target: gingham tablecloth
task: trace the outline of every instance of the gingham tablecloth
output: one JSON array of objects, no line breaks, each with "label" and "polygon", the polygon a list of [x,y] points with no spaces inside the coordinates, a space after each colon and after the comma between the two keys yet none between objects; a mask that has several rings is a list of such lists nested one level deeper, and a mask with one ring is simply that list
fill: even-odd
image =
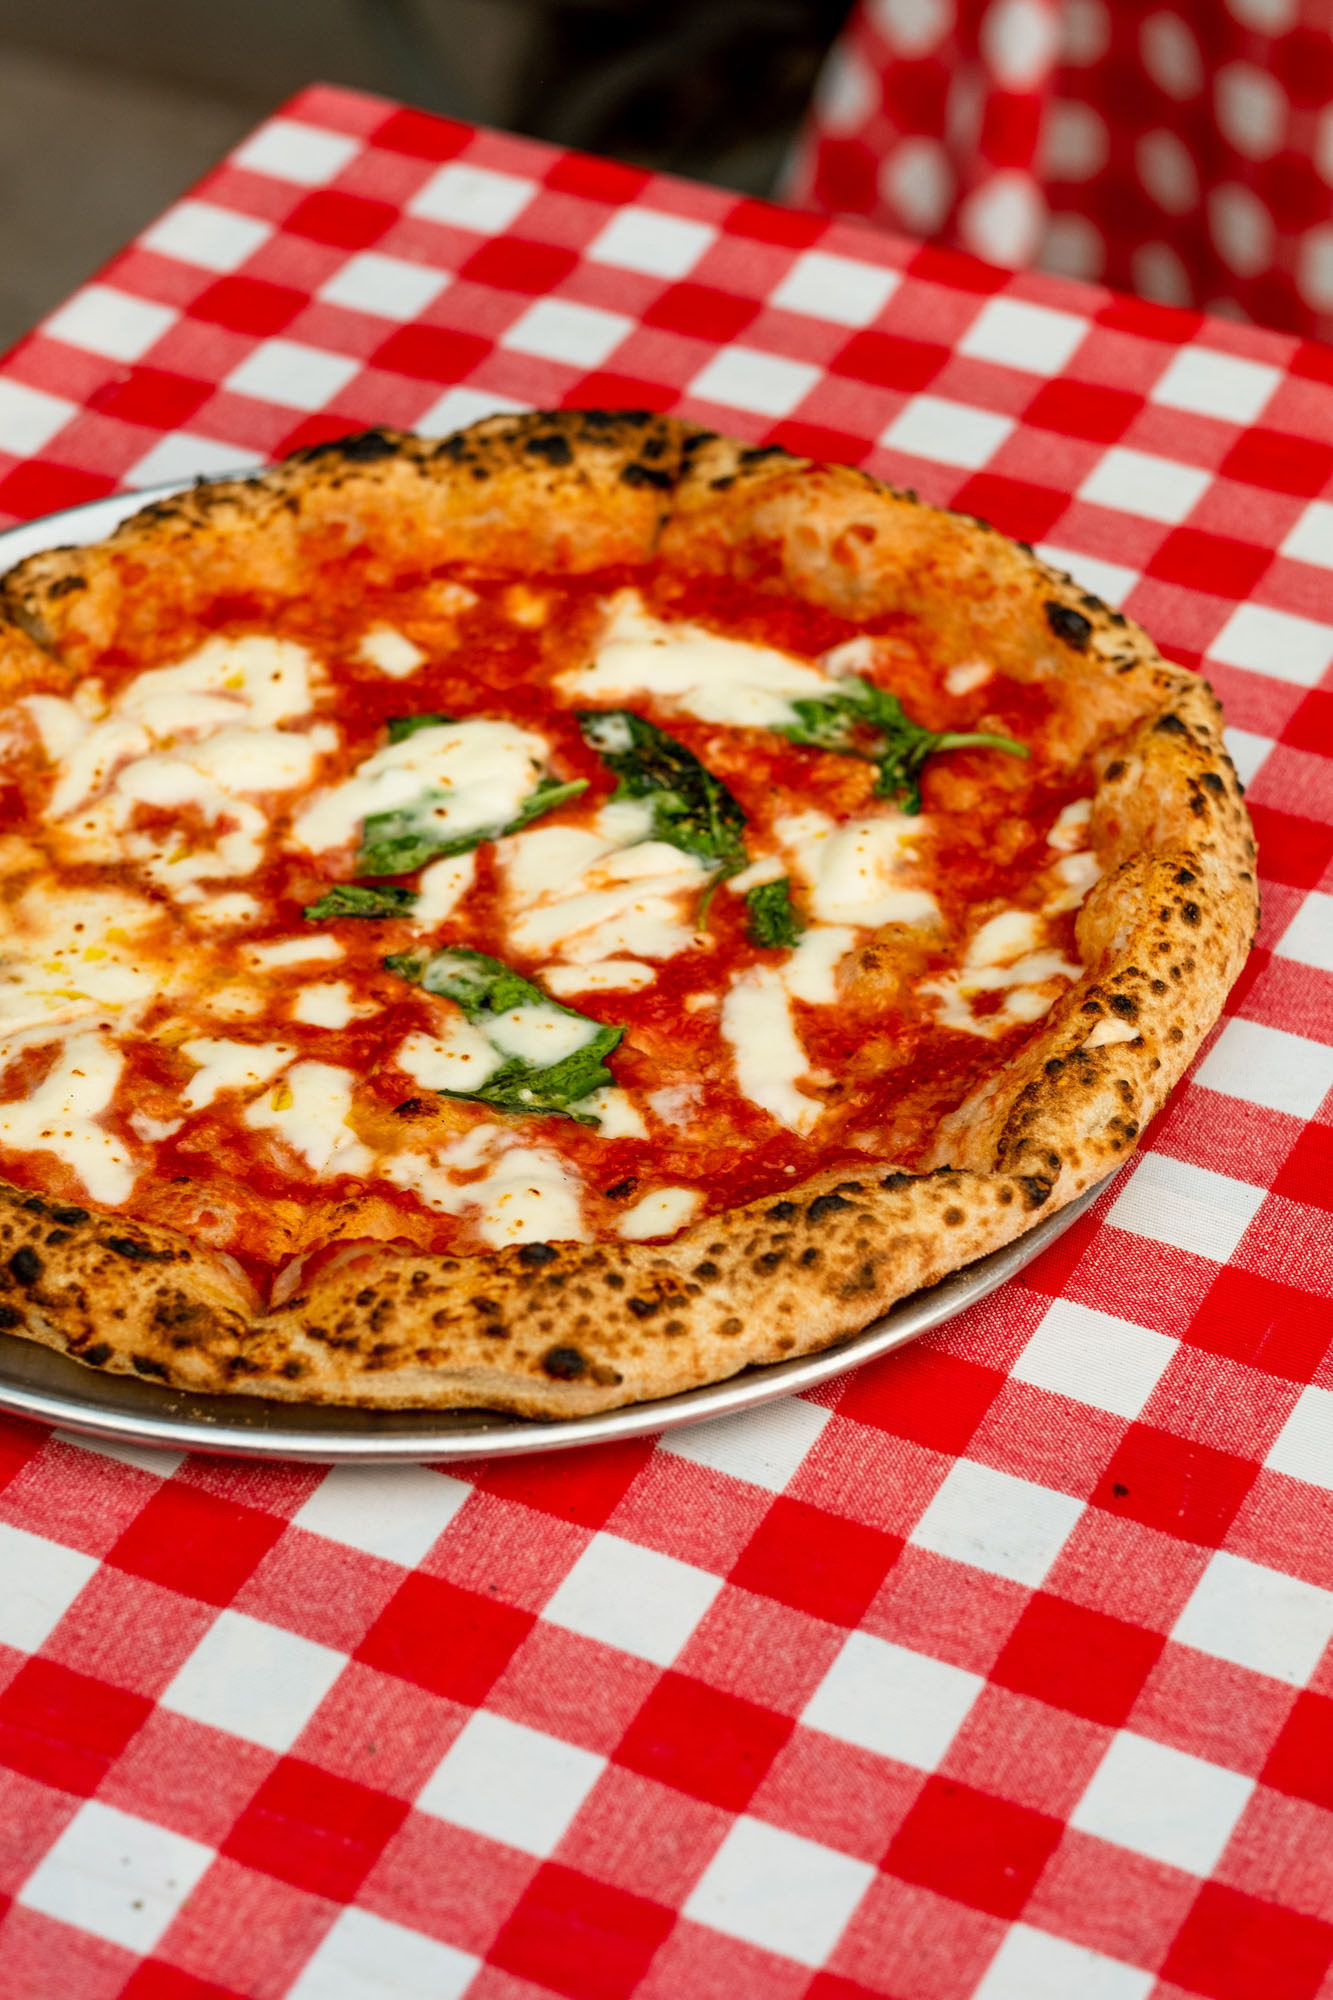
[{"label": "gingham tablecloth", "polygon": [[1333,1994],[1333,887],[1333,361],[1322,349],[1036,276],[1010,277],[951,255],[319,88],[300,96],[13,353],[0,371],[0,509],[13,518],[198,471],[214,473],[377,420],[441,431],[490,410],[559,403],[647,405],[854,461],[1027,537],[1131,612],[1220,688],[1263,845],[1264,931],[1223,1023],[1128,1174],[1021,1279],[915,1350],[755,1415],[651,1441],[526,1461],[376,1473],[176,1458],[0,1426],[0,2000],[520,2000],[550,1992],[580,2000],[965,2000],[1308,2000]]}]

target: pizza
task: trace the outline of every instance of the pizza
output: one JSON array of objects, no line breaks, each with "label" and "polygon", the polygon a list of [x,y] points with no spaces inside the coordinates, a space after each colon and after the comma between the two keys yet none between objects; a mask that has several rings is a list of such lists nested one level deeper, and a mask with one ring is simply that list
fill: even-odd
[{"label": "pizza", "polygon": [[1124,1160],[1218,1017],[1257,917],[1252,834],[1208,686],[1163,662],[1142,630],[986,524],[925,506],[857,471],[745,446],[656,414],[567,412],[491,419],[439,442],[375,431],[302,451],[253,480],[207,484],[149,506],[99,546],[38,555],[8,574],[0,596],[0,1326],[91,1364],[186,1389],[371,1406],[472,1406],[559,1417],[656,1397],[826,1346],[1061,1207]]}]

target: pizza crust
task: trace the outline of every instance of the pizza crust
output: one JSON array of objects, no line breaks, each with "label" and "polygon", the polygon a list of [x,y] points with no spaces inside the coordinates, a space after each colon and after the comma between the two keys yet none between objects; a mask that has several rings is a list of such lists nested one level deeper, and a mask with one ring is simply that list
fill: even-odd
[{"label": "pizza crust", "polygon": [[309,586],[320,563],[366,547],[372,574],[455,561],[526,572],[539,565],[579,571],[662,556],[795,591],[855,619],[899,605],[926,614],[959,658],[982,649],[1008,675],[1043,678],[1058,693],[1060,750],[1074,766],[1093,753],[1099,774],[1091,836],[1105,870],[1076,922],[1085,971],[1009,1064],[943,1120],[924,1172],[906,1174],[892,1162],[829,1174],[688,1228],[668,1244],[529,1244],[488,1256],[442,1257],[365,1243],[335,1254],[301,1294],[263,1313],[238,1267],[176,1231],[52,1203],[0,1184],[0,1325],[94,1365],[190,1389],[375,1407],[491,1407],[530,1417],[574,1416],[657,1397],[821,1348],[862,1328],[899,1299],[1008,1242],[1121,1164],[1192,1059],[1242,966],[1258,920],[1252,832],[1207,684],[1164,663],[1143,630],[983,523],[922,505],[857,471],[750,448],[656,415],[565,412],[492,419],[439,443],[380,432],[303,452],[256,480],[205,485],[144,510],[99,547],[37,556],[0,582],[0,689],[19,686],[36,647],[77,673],[93,651],[135,643],[135,607],[147,592],[187,610],[221,593],[277,597]]}]

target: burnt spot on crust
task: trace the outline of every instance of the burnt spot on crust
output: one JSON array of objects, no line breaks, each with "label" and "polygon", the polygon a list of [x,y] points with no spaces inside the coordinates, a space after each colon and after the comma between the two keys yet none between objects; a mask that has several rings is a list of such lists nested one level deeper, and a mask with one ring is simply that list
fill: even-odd
[{"label": "burnt spot on crust", "polygon": [[674,484],[671,474],[663,468],[646,465],[638,461],[632,461],[621,470],[619,477],[622,483],[632,487],[652,487],[668,492]]},{"label": "burnt spot on crust", "polygon": [[547,1375],[557,1380],[569,1381],[578,1379],[588,1372],[589,1364],[586,1356],[577,1348],[567,1345],[556,1345],[547,1350],[542,1357],[541,1366]]},{"label": "burnt spot on crust", "polygon": [[172,1261],[175,1253],[170,1250],[159,1250],[136,1239],[120,1236],[105,1238],[105,1246],[117,1255],[130,1261],[143,1263]]},{"label": "burnt spot on crust", "polygon": [[312,463],[337,458],[356,464],[369,464],[395,456],[400,449],[398,440],[379,428],[369,430],[322,442],[289,455],[289,462]]},{"label": "burnt spot on crust", "polygon": [[1178,715],[1173,712],[1169,712],[1158,719],[1154,726],[1157,733],[1173,735],[1181,737],[1189,737],[1190,732],[1187,726]]},{"label": "burnt spot on crust", "polygon": [[111,1357],[113,1349],[108,1342],[96,1342],[81,1351],[79,1358],[90,1365],[95,1366],[103,1366]]},{"label": "burnt spot on crust", "polygon": [[808,1220],[813,1224],[817,1224],[833,1213],[852,1208],[852,1203],[837,1193],[827,1193],[816,1197],[810,1204],[806,1212]]},{"label": "burnt spot on crust", "polygon": [[1180,904],[1180,914],[1183,921],[1190,926],[1197,926],[1201,918],[1200,906],[1195,902],[1187,900]]},{"label": "burnt spot on crust", "polygon": [[1080,612],[1057,600],[1047,600],[1043,607],[1048,625],[1055,636],[1078,651],[1086,651],[1093,629],[1090,620]]},{"label": "burnt spot on crust", "polygon": [[631,1175],[614,1184],[605,1190],[606,1198],[612,1200],[621,1200],[629,1198],[638,1188],[638,1177]]},{"label": "burnt spot on crust", "polygon": [[90,1220],[90,1212],[82,1207],[74,1206],[53,1206],[50,1210],[51,1219],[62,1226],[73,1227]]},{"label": "burnt spot on crust", "polygon": [[136,1353],[131,1358],[133,1367],[138,1374],[159,1379],[164,1381],[168,1379],[168,1371],[165,1364],[152,1356]]},{"label": "burnt spot on crust", "polygon": [[517,1254],[519,1263],[530,1268],[540,1268],[548,1265],[557,1260],[559,1252],[550,1244],[543,1242],[532,1242],[520,1246]]},{"label": "burnt spot on crust", "polygon": [[1023,1189],[1028,1209],[1035,1210],[1043,1206],[1051,1195],[1051,1183],[1037,1176],[1017,1176],[1018,1182]]},{"label": "burnt spot on crust", "polygon": [[1226,789],[1225,782],[1217,772],[1209,770],[1202,773],[1200,781],[1203,785],[1216,794],[1224,794]]},{"label": "burnt spot on crust", "polygon": [[573,452],[567,437],[556,431],[548,431],[531,436],[525,440],[524,449],[530,455],[540,457],[553,466],[567,466],[573,461]]},{"label": "burnt spot on crust", "polygon": [[662,1309],[663,1300],[632,1297],[626,1301],[629,1312],[638,1320],[645,1321],[657,1315]]},{"label": "burnt spot on crust", "polygon": [[42,1261],[30,1246],[23,1245],[8,1258],[8,1268],[15,1282],[29,1288],[40,1280],[44,1268]]},{"label": "burnt spot on crust", "polygon": [[1132,1021],[1137,1018],[1140,1010],[1139,1003],[1133,996],[1122,993],[1114,993],[1109,996],[1108,1003],[1111,1010],[1125,1020]]},{"label": "burnt spot on crust", "polygon": [[23,1316],[17,1309],[6,1304],[0,1303],[0,1330],[8,1331],[23,1325]]},{"label": "burnt spot on crust", "polygon": [[777,1203],[766,1212],[769,1219],[785,1222],[794,1219],[799,1212],[799,1204],[789,1200],[782,1200]]},{"label": "burnt spot on crust", "polygon": [[882,1189],[889,1192],[895,1192],[900,1191],[913,1185],[919,1176],[903,1171],[895,1171],[881,1179],[879,1184]]}]

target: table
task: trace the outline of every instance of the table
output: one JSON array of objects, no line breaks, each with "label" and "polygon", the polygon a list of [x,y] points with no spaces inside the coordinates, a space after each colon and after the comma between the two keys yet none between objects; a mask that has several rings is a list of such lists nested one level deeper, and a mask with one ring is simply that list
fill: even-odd
[{"label": "table", "polygon": [[0,367],[0,507],[10,519],[196,472],[215,473],[377,420],[441,431],[491,410],[559,402],[672,408],[744,436],[849,458],[1028,538],[1143,619],[1176,659],[1205,666],[1224,696],[1262,843],[1265,928],[1222,1024],[1129,1171],[1042,1260],[943,1334],[816,1394],[706,1429],[547,1459],[379,1473],[171,1458],[0,1425],[0,2000],[536,2000],[709,2000],[1145,2000],[1313,2000],[1333,1985],[1333,1077],[1333,503],[1333,355],[1293,339],[1028,275],[318,87],[299,96],[23,343]]}]

